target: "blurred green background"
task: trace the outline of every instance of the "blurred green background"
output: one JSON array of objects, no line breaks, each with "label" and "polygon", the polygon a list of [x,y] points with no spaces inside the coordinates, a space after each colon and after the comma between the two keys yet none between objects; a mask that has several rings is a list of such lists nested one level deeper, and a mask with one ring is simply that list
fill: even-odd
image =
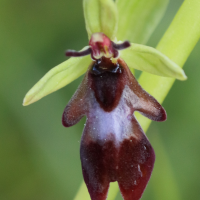
[{"label": "blurred green background", "polygon": [[[80,139],[83,128],[84,119],[72,128],[64,128],[61,123],[61,118],[64,108],[81,81],[82,77],[62,89],[27,107],[22,107],[22,101],[27,91],[50,69],[66,59],[64,53],[66,49],[80,49],[88,43],[84,22],[82,6],[82,0],[62,0],[52,1],[42,0],[38,1],[22,0],[0,0],[0,200],[72,200],[82,181],[81,166],[79,156]],[[178,200],[199,199],[200,183],[200,158],[199,154],[200,138],[200,89],[199,85],[200,65],[200,43],[198,43],[184,67],[188,80],[184,82],[176,81],[163,105],[168,113],[168,121],[161,123],[153,122],[148,132],[148,136],[155,150],[157,156],[155,168],[151,179],[142,199],[147,200]],[[184,0],[171,0],[165,15],[149,41],[148,45],[155,47],[172,20],[183,1]],[[117,200],[123,199],[118,195]]]}]

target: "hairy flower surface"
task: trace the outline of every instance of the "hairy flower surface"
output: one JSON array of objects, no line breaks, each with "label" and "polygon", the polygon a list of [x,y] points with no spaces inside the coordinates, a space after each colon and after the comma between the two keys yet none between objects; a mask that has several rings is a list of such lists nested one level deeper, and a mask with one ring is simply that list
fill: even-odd
[{"label": "hairy flower surface", "polygon": [[111,42],[108,37],[101,33],[96,33],[91,38],[90,42],[92,44],[89,49],[82,52],[67,51],[67,55],[79,56],[84,55],[86,51],[91,52],[92,56],[95,60],[91,64],[80,86],[66,107],[62,117],[63,125],[67,127],[74,125],[85,115],[87,116],[86,125],[82,135],[80,152],[84,179],[92,200],[105,200],[106,198],[110,182],[118,181],[119,187],[125,200],[136,200],[140,199],[152,172],[155,159],[154,151],[143,131],[133,114],[135,110],[154,121],[164,121],[166,118],[166,114],[163,108],[153,97],[143,90],[134,77],[125,62],[120,58],[114,58],[118,53],[117,48],[121,49],[129,46],[127,41],[118,46]]}]

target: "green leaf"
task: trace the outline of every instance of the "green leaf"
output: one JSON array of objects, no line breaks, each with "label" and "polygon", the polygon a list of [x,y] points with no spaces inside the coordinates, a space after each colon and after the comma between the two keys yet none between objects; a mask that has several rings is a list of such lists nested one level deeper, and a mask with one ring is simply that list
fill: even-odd
[{"label": "green leaf", "polygon": [[84,0],[83,2],[84,14],[86,26],[86,31],[87,29],[89,39],[90,39],[92,34],[97,32],[101,32],[105,34],[110,38],[113,40],[115,36],[117,29],[118,16],[117,9],[116,5],[113,0]]},{"label": "green leaf", "polygon": [[89,55],[88,56],[76,58],[71,58],[55,67],[52,69],[42,78],[32,87],[26,95],[24,99],[23,104],[25,106],[35,102],[47,95],[65,86],[80,76],[85,73],[91,61],[91,59]]},{"label": "green leaf", "polygon": [[116,4],[118,8],[119,17],[118,26],[119,28],[117,34],[117,39],[123,41],[129,39],[131,42],[145,44],[162,18],[166,10],[169,0],[116,0]]},{"label": "green leaf", "polygon": [[154,48],[143,45],[135,44],[132,43],[130,47],[128,49],[124,50],[121,52],[121,56],[125,61],[130,68],[133,68],[139,70],[148,72],[157,75],[167,77],[171,77],[176,78],[180,80],[186,80],[187,78],[184,72],[177,64],[172,61],[166,56]]}]

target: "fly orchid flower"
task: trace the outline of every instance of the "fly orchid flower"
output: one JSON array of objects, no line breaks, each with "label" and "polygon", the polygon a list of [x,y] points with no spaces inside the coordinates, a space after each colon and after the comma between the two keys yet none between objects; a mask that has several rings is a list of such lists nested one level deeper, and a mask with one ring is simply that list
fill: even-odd
[{"label": "fly orchid flower", "polygon": [[162,106],[150,95],[142,89],[130,71],[126,63],[120,58],[118,58],[118,50],[131,46],[127,41],[121,44],[116,44],[102,33],[94,33],[89,43],[90,47],[82,52],[67,51],[66,55],[75,56],[81,56],[90,53],[94,60],[91,64],[81,84],[64,111],[62,121],[64,126],[69,127],[75,125],[85,114],[87,117],[86,125],[82,136],[80,149],[83,175],[86,184],[92,200],[105,200],[106,198],[110,182],[117,181],[122,194],[125,200],[138,200],[142,194],[150,177],[153,168],[155,157],[154,151],[143,131],[133,114],[135,110],[154,121],[164,121],[166,118],[166,113]]},{"label": "fly orchid flower", "polygon": [[142,89],[129,69],[129,67],[149,72],[157,75],[173,77],[183,80],[187,78],[181,68],[156,49],[142,45],[127,42],[117,42],[115,35],[118,23],[117,4],[111,0],[84,0],[84,12],[86,23],[86,27],[90,39],[89,46],[79,52],[68,50],[65,55],[73,57],[49,71],[27,94],[24,100],[24,105],[30,104],[36,101],[50,93],[59,89],[75,79],[81,75],[87,70],[84,79],[65,109],[63,114],[62,121],[63,125],[67,127],[74,126],[85,114],[87,118],[81,141],[81,146],[80,150],[83,176],[92,200],[105,200],[107,195],[110,182],[117,181],[124,200],[139,200],[147,184],[152,172],[155,159],[154,151],[152,147],[135,117],[133,112],[137,111],[152,120],[157,121],[162,121],[166,120],[166,113],[164,109],[152,96]]}]

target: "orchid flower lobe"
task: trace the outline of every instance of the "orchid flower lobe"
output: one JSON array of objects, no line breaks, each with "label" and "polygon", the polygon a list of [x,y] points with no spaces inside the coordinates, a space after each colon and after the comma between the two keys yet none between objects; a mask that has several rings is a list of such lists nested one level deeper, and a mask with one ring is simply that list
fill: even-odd
[{"label": "orchid flower lobe", "polygon": [[149,118],[156,121],[164,121],[166,118],[166,113],[162,106],[150,95],[145,91],[141,87],[133,76],[125,62],[120,57],[115,64],[111,59],[104,57],[92,62],[80,86],[66,107],[63,114],[63,125],[67,127],[75,125],[85,114],[87,118],[86,125],[82,135],[80,152],[82,165],[83,176],[92,200],[104,200],[106,199],[110,181],[111,182],[117,181],[124,200],[139,200],[147,184],[153,169],[155,158],[154,150],[148,140],[139,124],[134,116],[134,112],[137,111]]}]

